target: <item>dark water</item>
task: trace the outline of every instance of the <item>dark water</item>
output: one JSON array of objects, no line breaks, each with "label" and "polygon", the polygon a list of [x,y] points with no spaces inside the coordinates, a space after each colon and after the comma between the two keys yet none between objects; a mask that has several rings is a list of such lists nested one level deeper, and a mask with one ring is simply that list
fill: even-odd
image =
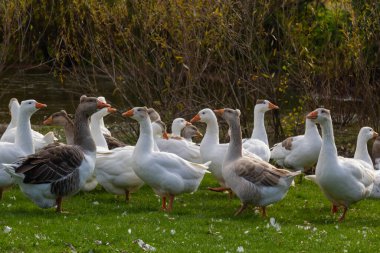
[{"label": "dark water", "polygon": [[84,94],[91,96],[103,96],[114,106],[119,107],[120,110],[124,109],[123,102],[120,94],[113,94],[113,84],[104,79],[99,78],[94,85],[79,85],[75,80],[69,79],[62,82],[52,74],[48,73],[17,73],[0,78],[0,123],[9,123],[10,117],[8,108],[9,100],[14,97],[20,101],[28,99],[34,99],[39,102],[47,104],[48,107],[40,110],[33,115],[31,120],[33,124],[41,124],[44,118],[57,111],[64,109],[69,113],[74,113],[76,107],[79,101],[80,96]]}]

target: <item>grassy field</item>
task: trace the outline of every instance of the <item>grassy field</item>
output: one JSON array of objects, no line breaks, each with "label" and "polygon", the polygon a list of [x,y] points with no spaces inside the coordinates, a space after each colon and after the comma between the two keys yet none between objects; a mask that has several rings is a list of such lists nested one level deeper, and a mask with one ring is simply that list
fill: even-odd
[{"label": "grassy field", "polygon": [[[252,208],[235,218],[233,214],[240,204],[238,199],[229,200],[227,195],[208,191],[207,187],[216,185],[215,180],[208,174],[197,193],[183,195],[176,198],[173,212],[168,214],[159,210],[160,202],[149,187],[145,186],[138,192],[132,195],[130,203],[126,204],[122,197],[116,197],[106,192],[99,187],[91,193],[81,193],[64,201],[63,207],[68,213],[56,214],[53,209],[40,209],[30,201],[15,187],[6,192],[0,204],[0,252],[144,252],[135,241],[139,239],[156,248],[156,252],[366,252],[377,252],[380,244],[380,220],[379,215],[380,201],[367,200],[353,205],[343,223],[337,223],[337,217],[330,214],[330,206],[316,185],[308,181],[291,188],[286,198],[280,202],[268,208],[268,218],[263,218]],[[276,221],[271,223],[272,216]]]}]

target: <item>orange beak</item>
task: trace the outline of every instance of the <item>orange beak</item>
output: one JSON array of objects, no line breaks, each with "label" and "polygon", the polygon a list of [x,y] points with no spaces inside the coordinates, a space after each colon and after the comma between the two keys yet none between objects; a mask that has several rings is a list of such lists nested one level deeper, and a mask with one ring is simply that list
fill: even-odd
[{"label": "orange beak", "polygon": [[130,117],[134,115],[134,113],[133,109],[131,109],[127,111],[123,113],[122,112],[122,116],[126,117]]},{"label": "orange beak", "polygon": [[97,104],[97,108],[100,109],[104,108],[105,107],[110,107],[110,105],[106,103],[102,102],[98,100]]},{"label": "orange beak", "polygon": [[118,110],[117,109],[112,107],[108,107],[107,110],[109,113],[114,113]]},{"label": "orange beak", "polygon": [[373,134],[373,139],[375,139],[380,135],[378,133],[374,131]]},{"label": "orange beak", "polygon": [[309,113],[306,117],[306,118],[311,119],[316,119],[318,116],[318,111],[313,111]]},{"label": "orange beak", "polygon": [[224,109],[217,109],[219,110],[214,110],[214,113],[219,116],[222,116],[224,113]]},{"label": "orange beak", "polygon": [[185,127],[186,126],[192,125],[190,122],[186,121],[185,123]]},{"label": "orange beak", "polygon": [[201,119],[200,117],[199,114],[195,115],[190,121],[192,123],[202,120]]},{"label": "orange beak", "polygon": [[35,108],[39,109],[47,107],[47,105],[42,103],[37,102],[35,105]]},{"label": "orange beak", "polygon": [[167,133],[166,130],[163,134],[162,138],[163,136],[163,140],[164,139],[168,140],[169,138]]},{"label": "orange beak", "polygon": [[52,116],[51,116],[42,122],[44,123],[42,124],[47,125],[51,125],[52,123]]},{"label": "orange beak", "polygon": [[268,106],[270,110],[274,109],[278,109],[280,108],[276,105],[270,102]]}]

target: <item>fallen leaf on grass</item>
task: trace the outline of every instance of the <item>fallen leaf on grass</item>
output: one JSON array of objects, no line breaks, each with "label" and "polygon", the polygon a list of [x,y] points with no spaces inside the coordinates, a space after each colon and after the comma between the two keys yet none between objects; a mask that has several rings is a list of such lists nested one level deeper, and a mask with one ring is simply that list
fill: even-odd
[{"label": "fallen leaf on grass", "polygon": [[146,243],[142,240],[140,239],[136,239],[138,240],[134,240],[133,243],[137,243],[139,247],[145,251],[156,251],[156,248]]}]

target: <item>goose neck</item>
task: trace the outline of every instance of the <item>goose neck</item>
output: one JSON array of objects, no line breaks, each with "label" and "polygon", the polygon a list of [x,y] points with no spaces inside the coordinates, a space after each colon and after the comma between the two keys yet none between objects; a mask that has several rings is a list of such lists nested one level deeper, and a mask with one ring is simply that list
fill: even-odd
[{"label": "goose neck", "polygon": [[322,145],[320,153],[320,158],[323,157],[323,159],[336,160],[337,160],[338,156],[337,151],[335,144],[333,129],[332,121],[331,120],[327,120],[321,124],[322,134]]},{"label": "goose neck", "polygon": [[91,152],[95,152],[96,150],[96,146],[91,134],[89,126],[89,115],[83,112],[78,108],[75,115],[74,128],[74,144],[79,146],[85,151]]},{"label": "goose neck", "polygon": [[91,134],[96,146],[98,147],[102,147],[103,148],[108,149],[108,146],[105,138],[101,130],[101,127],[102,117],[100,118],[93,115],[91,117],[90,124]]},{"label": "goose neck", "polygon": [[264,119],[265,113],[255,108],[254,113],[254,125],[251,137],[253,139],[257,139],[262,141],[268,145],[268,139],[265,127],[265,124]]},{"label": "goose neck", "polygon": [[73,145],[74,143],[74,124],[69,118],[67,122],[64,126],[64,130],[66,138],[66,143],[69,145]]},{"label": "goose neck", "polygon": [[15,141],[15,145],[19,147],[25,152],[28,154],[31,154],[35,152],[35,150],[33,142],[31,124],[30,122],[31,114],[23,111],[20,111],[18,115],[17,123],[17,127]]},{"label": "goose neck", "polygon": [[359,135],[357,140],[356,147],[355,151],[354,158],[366,160],[364,161],[371,163],[371,159],[368,152],[367,141],[364,136],[360,135]]},{"label": "goose neck", "polygon": [[140,124],[140,132],[138,140],[135,147],[136,152],[143,153],[149,153],[153,151],[154,149],[154,145],[153,132],[151,122],[149,118],[145,118],[139,122]]},{"label": "goose neck", "polygon": [[319,135],[318,129],[315,123],[313,122],[309,119],[307,119],[305,123],[305,132],[304,136],[306,137],[308,136],[312,136]]},{"label": "goose neck", "polygon": [[225,161],[229,162],[237,159],[241,157],[242,157],[242,137],[241,128],[239,120],[237,121],[232,120],[229,124],[230,130],[230,141],[225,159]]},{"label": "goose neck", "polygon": [[216,117],[206,122],[207,125],[205,134],[203,139],[202,140],[201,145],[204,144],[206,144],[211,145],[209,144],[215,145],[219,144],[219,128]]}]

